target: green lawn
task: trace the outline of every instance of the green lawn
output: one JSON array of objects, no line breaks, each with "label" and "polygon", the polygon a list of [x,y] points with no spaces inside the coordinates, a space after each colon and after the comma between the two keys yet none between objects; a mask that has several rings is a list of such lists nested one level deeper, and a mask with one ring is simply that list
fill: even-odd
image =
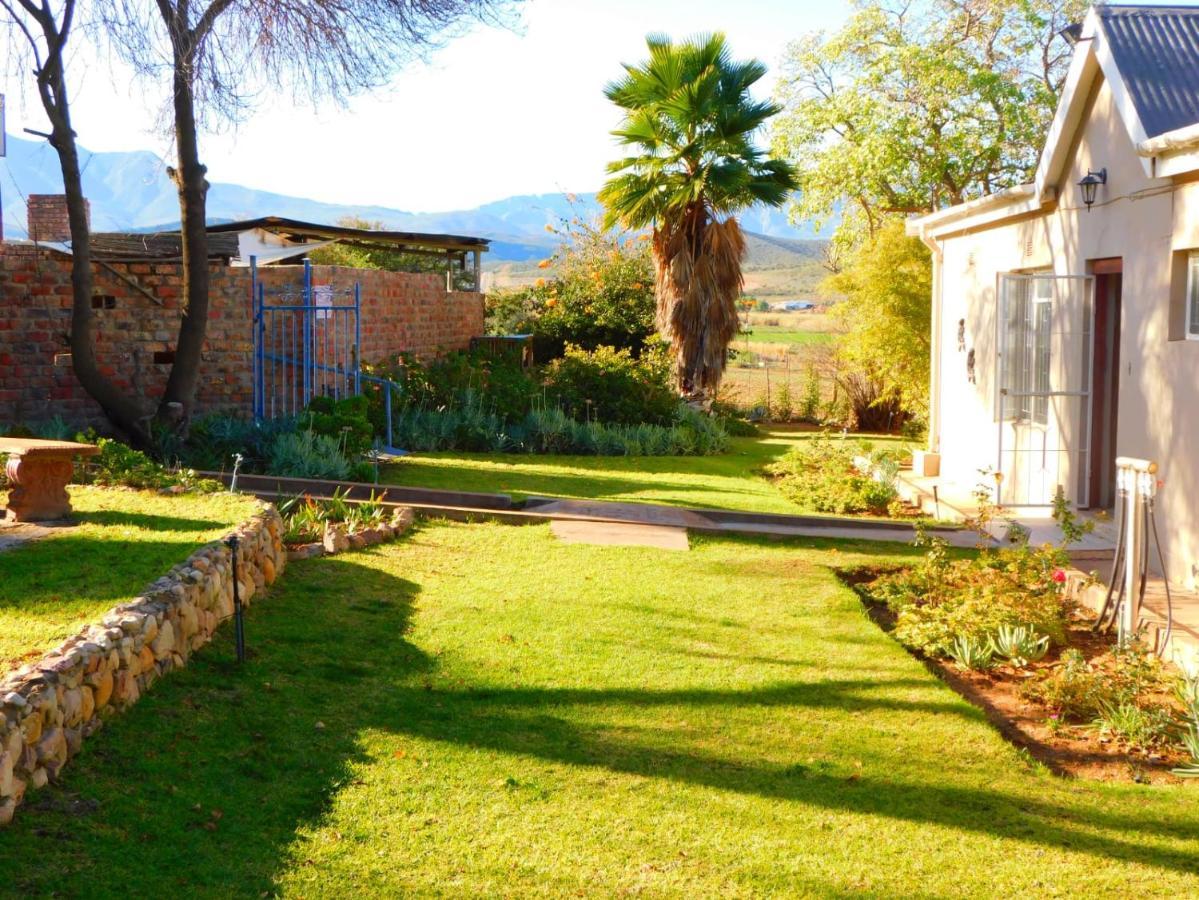
[{"label": "green lawn", "polygon": [[199,545],[217,538],[252,513],[252,501],[228,494],[168,496],[154,492],[72,486],[71,499],[79,526],[55,531],[50,536],[0,553],[0,670],[6,670],[22,659],[42,653],[116,605],[134,597],[139,590],[183,560]]},{"label": "green lawn", "polygon": [[[703,457],[616,457],[449,453],[416,454],[382,468],[381,480],[392,484],[415,487],[510,494],[516,498],[540,495],[574,498],[648,502],[703,508],[718,508],[769,513],[796,513],[804,511],[782,496],[760,472],[765,465],[787,452],[796,442],[811,439],[813,431],[773,429],[755,438],[734,438],[729,453]],[[875,436],[871,442],[898,440]]]},{"label": "green lawn", "polygon": [[1030,765],[971,707],[874,626],[829,567],[878,560],[879,547],[698,538],[691,553],[563,545],[541,526],[431,524],[396,545],[296,565],[248,615],[249,663],[235,667],[227,629],[184,670],[168,676],[134,709],[95,736],[58,786],[36,794],[0,838],[6,892],[16,896],[398,897],[403,896],[923,896],[1196,896],[1199,892],[1199,785],[1155,787],[1062,781]]}]

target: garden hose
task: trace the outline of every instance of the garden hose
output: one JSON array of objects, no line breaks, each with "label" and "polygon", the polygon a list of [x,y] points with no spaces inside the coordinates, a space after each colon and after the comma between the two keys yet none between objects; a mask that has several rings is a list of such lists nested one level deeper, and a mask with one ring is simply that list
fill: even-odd
[{"label": "garden hose", "polygon": [[[1140,500],[1142,523],[1141,558],[1139,572],[1139,583],[1136,613],[1138,620],[1144,605],[1144,601],[1148,580],[1149,544],[1148,537],[1150,518],[1148,503],[1148,497],[1141,495]],[[1137,633],[1139,621],[1133,621],[1133,637]]]}]

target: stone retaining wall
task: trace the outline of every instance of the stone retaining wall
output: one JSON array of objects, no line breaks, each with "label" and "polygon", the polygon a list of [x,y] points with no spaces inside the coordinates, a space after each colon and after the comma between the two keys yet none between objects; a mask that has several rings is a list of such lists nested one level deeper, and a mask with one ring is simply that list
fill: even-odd
[{"label": "stone retaining wall", "polygon": [[[83,743],[113,715],[132,705],[160,676],[186,664],[191,653],[208,642],[220,623],[233,615],[233,583],[230,552],[221,541],[203,547],[148,587],[142,596],[111,609],[99,624],[89,625],[35,663],[10,672],[0,680],[0,825],[7,824],[29,789],[41,787],[56,776]],[[240,538],[239,560],[240,598],[247,605],[281,573],[286,562],[280,515],[271,504],[260,503],[259,512],[232,532]]]}]

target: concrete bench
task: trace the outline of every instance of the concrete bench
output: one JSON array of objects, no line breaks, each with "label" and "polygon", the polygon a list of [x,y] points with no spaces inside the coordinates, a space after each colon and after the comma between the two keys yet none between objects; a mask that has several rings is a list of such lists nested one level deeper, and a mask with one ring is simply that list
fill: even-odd
[{"label": "concrete bench", "polygon": [[72,511],[66,487],[73,473],[73,459],[78,456],[92,456],[100,451],[95,445],[64,441],[0,437],[0,454],[8,454],[6,473],[10,484],[6,522],[52,521],[67,518]]}]

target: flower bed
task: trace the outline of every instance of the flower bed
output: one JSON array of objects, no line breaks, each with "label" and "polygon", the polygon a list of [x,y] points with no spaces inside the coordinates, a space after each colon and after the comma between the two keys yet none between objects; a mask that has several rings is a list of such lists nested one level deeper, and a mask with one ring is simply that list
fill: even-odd
[{"label": "flower bed", "polygon": [[900,500],[897,487],[897,476],[904,451],[892,448],[872,449],[865,442],[822,434],[800,444],[765,469],[782,494],[800,506],[816,512],[844,515],[867,515],[900,518],[919,518],[922,514],[919,509]]},{"label": "flower bed", "polygon": [[1071,601],[1065,591],[1066,546],[1084,531],[1060,499],[1054,512],[1066,539],[1061,546],[1030,547],[1025,543],[997,550],[984,550],[971,559],[951,559],[944,543],[933,539],[922,563],[911,568],[889,573],[859,572],[850,578],[869,605],[873,618],[905,645],[939,671],[960,693],[984,708],[1003,733],[1057,771],[1103,778],[1154,780],[1199,776],[1199,679],[1172,671],[1138,641],[1118,646],[1111,636],[1094,630],[1094,618]]},{"label": "flower bed", "polygon": [[283,538],[289,560],[313,558],[371,546],[398,537],[408,529],[414,520],[414,511],[409,507],[389,507],[374,499],[356,502],[348,501],[338,493],[332,499],[322,500],[306,496],[296,497],[279,504],[284,523]]}]

